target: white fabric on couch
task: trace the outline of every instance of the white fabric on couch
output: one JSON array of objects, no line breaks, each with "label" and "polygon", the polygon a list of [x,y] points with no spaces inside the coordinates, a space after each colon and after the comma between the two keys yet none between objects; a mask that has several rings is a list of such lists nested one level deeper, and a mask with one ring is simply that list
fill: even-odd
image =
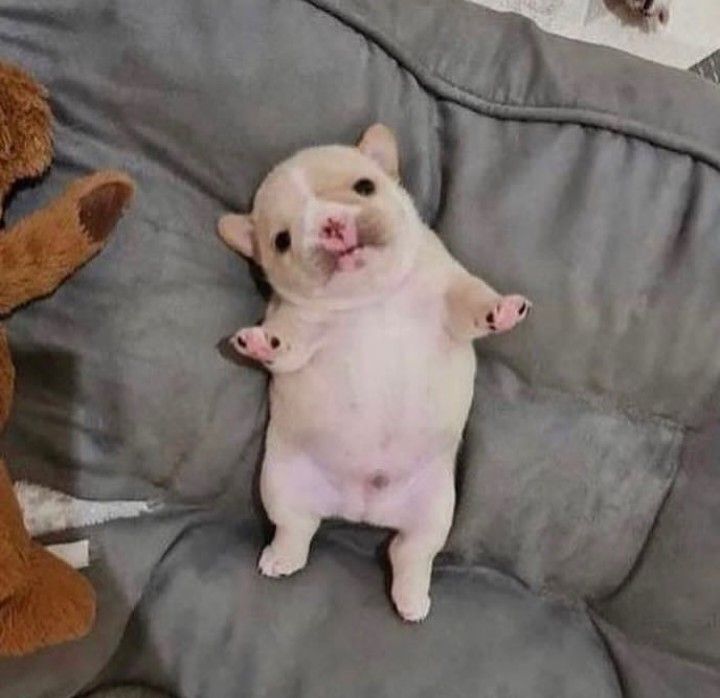
[{"label": "white fabric on couch", "polygon": [[546,31],[572,38],[614,47],[636,55],[668,65],[685,69],[705,58],[720,47],[720,2],[716,0],[671,0],[670,22],[665,26],[650,29],[625,22],[607,8],[616,0],[470,0],[497,10],[515,12],[529,17]]}]

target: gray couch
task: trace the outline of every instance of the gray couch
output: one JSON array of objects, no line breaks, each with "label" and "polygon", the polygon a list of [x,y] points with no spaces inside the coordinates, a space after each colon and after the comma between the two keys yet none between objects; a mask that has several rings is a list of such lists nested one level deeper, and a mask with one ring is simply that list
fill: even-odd
[{"label": "gray couch", "polygon": [[[104,165],[128,169],[138,181],[139,196],[108,250],[55,295],[10,321],[20,379],[15,415],[0,446],[20,476],[91,498],[160,498],[167,504],[159,513],[88,529],[94,559],[90,574],[99,594],[98,623],[90,638],[21,660],[0,661],[0,698],[296,697],[668,698],[720,696],[720,92],[696,77],[544,34],[524,19],[449,0],[1,0],[1,54],[31,70],[50,88],[56,120],[56,164],[39,193],[28,187],[17,193],[10,219],[34,207],[79,172]],[[514,333],[480,342],[476,396],[458,466],[459,503],[451,540],[436,566],[432,615],[421,627],[406,627],[393,615],[384,587],[383,532],[337,524],[323,526],[306,571],[280,584],[260,578],[254,570],[258,549],[268,532],[253,490],[266,414],[266,375],[228,360],[217,344],[229,332],[258,318],[265,301],[251,271],[216,240],[213,227],[220,212],[245,206],[270,165],[307,143],[352,142],[366,125],[379,119],[398,130],[404,181],[423,213],[459,260],[499,288],[523,291],[536,302],[533,317]]]}]

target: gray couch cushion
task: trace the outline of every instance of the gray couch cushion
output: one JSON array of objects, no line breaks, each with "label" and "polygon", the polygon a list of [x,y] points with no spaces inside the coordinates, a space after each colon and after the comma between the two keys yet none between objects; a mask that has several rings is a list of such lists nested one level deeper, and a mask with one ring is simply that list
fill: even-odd
[{"label": "gray couch cushion", "polygon": [[622,668],[622,682],[624,695],[628,698],[677,698],[683,696],[691,696],[695,698],[716,698],[720,693],[720,674],[708,666],[668,652],[664,652],[642,642],[635,642],[615,627],[596,617],[595,619],[605,638],[614,661]]},{"label": "gray couch cushion", "polygon": [[[97,683],[110,683],[118,677],[135,682],[147,682],[183,696],[226,698],[242,687],[243,695],[273,698],[334,698],[338,696],[441,696],[449,698],[508,696],[570,698],[587,695],[602,698],[621,695],[613,667],[586,614],[539,598],[505,576],[489,570],[469,571],[442,564],[435,573],[433,622],[412,627],[401,622],[389,611],[381,568],[374,556],[366,557],[353,548],[319,539],[313,547],[313,563],[294,578],[271,584],[254,570],[260,540],[246,530],[215,523],[194,528],[159,566],[117,653]],[[138,643],[148,649],[138,653]]]},{"label": "gray couch cushion", "polygon": [[[345,682],[355,655],[379,662],[358,684],[357,694],[422,695],[421,682],[434,686],[456,673],[461,690],[543,696],[617,694],[606,652],[582,614],[534,597],[506,577],[483,573],[483,564],[562,596],[602,598],[616,591],[633,568],[676,474],[685,433],[716,419],[708,409],[718,398],[720,215],[720,120],[720,91],[698,79],[604,50],[546,36],[522,19],[447,0],[277,0],[184,2],[7,0],[0,8],[0,36],[7,56],[32,70],[50,89],[57,118],[57,164],[40,189],[23,189],[15,199],[10,221],[47,199],[76,173],[103,165],[127,168],[139,182],[138,199],[107,251],[55,295],[15,316],[9,324],[19,372],[17,410],[2,443],[16,474],[92,497],[159,496],[230,514],[243,528],[226,523],[196,531],[181,513],[174,524],[175,548],[158,568],[160,538],[126,537],[111,526],[89,535],[149,551],[133,558],[99,555],[129,606],[100,624],[98,634],[117,622],[101,654],[92,641],[65,648],[76,672],[56,693],[69,696],[101,669],[153,568],[155,574],[119,654],[102,676],[105,684],[137,680],[189,695],[220,695],[224,687],[243,678],[256,694],[273,685],[265,663],[284,636],[262,627],[287,617],[289,638],[306,626],[308,609],[326,608],[325,637],[302,647],[306,661],[289,672],[299,686],[313,686],[318,671]],[[459,512],[435,591],[437,614],[417,633],[397,625],[379,585],[378,562],[357,552],[372,550],[378,534],[340,527],[321,534],[352,553],[323,546],[304,578],[271,588],[250,574],[259,538],[253,485],[266,413],[264,374],[224,359],[216,345],[225,334],[257,317],[264,302],[247,268],[223,248],[212,232],[222,210],[247,207],[256,184],[274,162],[310,142],[351,141],[375,119],[398,129],[405,184],[458,259],[502,289],[522,290],[536,301],[534,317],[514,333],[480,343],[476,398],[459,464]],[[41,696],[53,679],[40,669],[20,684],[16,665],[0,666],[0,696]],[[708,657],[712,631],[699,638],[689,623],[673,642],[639,628],[639,638]],[[618,601],[605,609],[629,635],[671,591],[659,585],[635,617]],[[229,672],[217,681],[203,671],[217,651]],[[403,694],[394,682],[398,671],[418,673]],[[515,675],[500,658],[525,657],[529,665]],[[341,645],[355,627],[364,627],[365,640]],[[672,624],[687,619],[680,604],[672,610]],[[682,516],[668,524],[682,540]],[[709,570],[706,591],[717,585],[717,570]],[[437,666],[420,660],[432,648]],[[536,663],[551,667],[544,682]],[[699,540],[688,555],[703,555]]]},{"label": "gray couch cushion", "polygon": [[636,420],[606,406],[556,390],[527,387],[505,366],[484,355],[476,383],[476,398],[463,452],[473,454],[473,461],[464,462],[456,518],[449,547],[467,560],[483,561],[513,572],[536,587],[572,595],[600,597],[616,589],[635,561],[653,522],[654,514],[665,495],[675,471],[683,433],[677,426],[660,419]]},{"label": "gray couch cushion", "polygon": [[681,456],[681,466],[667,500],[657,519],[652,536],[631,576],[618,592],[597,606],[605,617],[638,640],[668,652],[676,652],[692,662],[710,664],[720,671],[720,590],[718,575],[720,556],[720,508],[717,501],[720,488],[720,470],[717,463],[720,450],[720,424],[716,422],[687,434]]}]

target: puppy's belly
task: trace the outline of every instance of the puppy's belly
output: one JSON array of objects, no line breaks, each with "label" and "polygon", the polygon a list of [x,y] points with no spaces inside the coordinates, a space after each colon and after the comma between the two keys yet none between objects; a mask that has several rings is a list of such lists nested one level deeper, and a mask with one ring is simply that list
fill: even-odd
[{"label": "puppy's belly", "polygon": [[445,471],[453,465],[447,457],[417,465],[413,473],[379,471],[358,480],[346,480],[340,483],[338,490],[337,508],[331,515],[353,522],[360,522],[392,528],[404,528],[410,526],[420,518],[425,516],[446,482]]},{"label": "puppy's belly", "polygon": [[[300,372],[275,376],[271,389],[271,434],[282,440],[284,452],[298,455],[308,470],[287,472],[288,479],[298,478],[297,487],[320,516],[334,516],[386,526],[395,526],[417,500],[431,495],[435,471],[451,466],[472,399],[475,358],[471,345],[457,345],[417,340],[406,333],[388,334],[380,345],[359,337],[341,347],[331,347]],[[301,487],[308,479],[319,483],[315,488]]]}]

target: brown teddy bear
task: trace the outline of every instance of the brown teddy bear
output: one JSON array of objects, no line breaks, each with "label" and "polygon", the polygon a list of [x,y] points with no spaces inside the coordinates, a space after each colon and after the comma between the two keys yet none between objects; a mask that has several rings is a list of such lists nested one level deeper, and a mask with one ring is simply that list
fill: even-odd
[{"label": "brown teddy bear", "polygon": [[[6,231],[0,230],[0,319],[31,300],[50,294],[70,275],[100,251],[133,193],[133,182],[121,173],[107,170],[76,180],[61,196]],[[5,464],[0,458],[0,655],[21,655],[45,646],[81,637],[88,632],[94,622],[95,598],[92,587],[84,577],[31,540],[24,525]],[[51,116],[44,89],[18,69],[0,62],[0,215],[3,200],[14,183],[22,179],[39,176],[49,166],[52,155]],[[5,332],[0,324],[0,431],[7,420],[12,401],[14,373]]]}]

